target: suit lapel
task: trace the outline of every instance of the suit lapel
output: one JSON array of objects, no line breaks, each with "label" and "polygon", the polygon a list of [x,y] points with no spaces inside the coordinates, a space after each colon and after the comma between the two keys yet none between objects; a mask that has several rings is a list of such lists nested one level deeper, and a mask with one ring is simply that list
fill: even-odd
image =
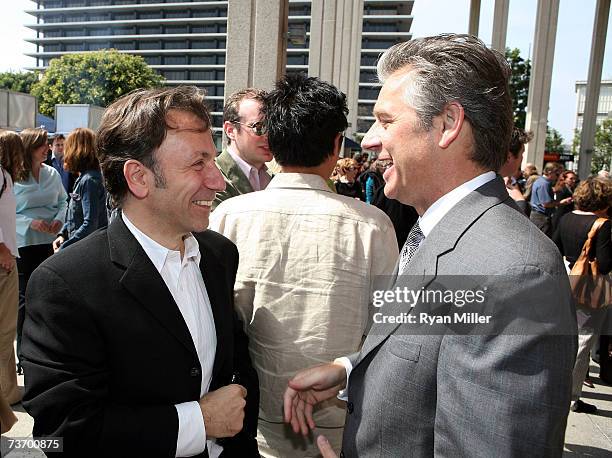
[{"label": "suit lapel", "polygon": [[226,343],[231,336],[232,330],[227,328],[233,324],[231,315],[228,316],[226,310],[230,310],[229,304],[225,304],[228,300],[226,288],[223,282],[223,275],[224,271],[204,239],[206,234],[200,234],[198,237],[201,255],[200,268],[210,302],[214,320],[217,340],[217,345],[213,367],[212,377],[215,378],[218,374],[224,360],[228,355],[227,351],[223,351],[226,347]]},{"label": "suit lapel", "polygon": [[126,226],[120,216],[109,226],[108,234],[111,260],[126,269],[120,280],[121,284],[132,296],[135,301],[152,315],[159,323],[164,328],[171,334],[189,351],[197,357],[196,350],[188,328],[179,309],[159,272],[155,268],[141,246]]},{"label": "suit lapel", "polygon": [[223,173],[227,178],[241,194],[250,193],[254,191],[248,179],[228,152],[225,149],[217,158],[217,163]]},{"label": "suit lapel", "polygon": [[[408,271],[404,279],[398,277],[393,286],[405,287],[416,290],[426,287],[438,276],[438,264],[439,258],[452,251],[462,236],[477,219],[488,210],[494,206],[502,203],[510,198],[507,193],[501,177],[497,177],[469,194],[454,206],[439,222],[424,241],[408,265]],[[379,345],[401,325],[397,324],[373,324],[360,352],[359,361],[363,359],[368,353]],[[389,304],[380,310],[386,316],[392,316],[408,311],[403,304]],[[393,275],[397,276],[398,264]]]}]

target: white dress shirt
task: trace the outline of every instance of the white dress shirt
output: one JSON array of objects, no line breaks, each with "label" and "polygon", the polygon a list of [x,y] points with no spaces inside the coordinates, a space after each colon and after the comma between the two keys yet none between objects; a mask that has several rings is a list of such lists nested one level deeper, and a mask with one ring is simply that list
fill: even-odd
[{"label": "white dress shirt", "polygon": [[[419,225],[425,238],[430,234],[433,229],[451,209],[470,193],[494,179],[496,175],[494,171],[489,171],[474,178],[464,183],[443,196],[433,203],[418,220]],[[333,362],[342,364],[345,367],[347,375],[347,383],[346,388],[339,393],[338,398],[342,400],[346,401],[348,396],[348,382],[352,368],[351,361],[346,357],[340,357]]]},{"label": "white dress shirt", "polygon": [[244,174],[248,179],[254,191],[264,190],[271,181],[271,177],[267,172],[268,168],[265,164],[259,169],[256,168],[248,163],[237,154],[230,145],[227,149],[228,152]]},{"label": "white dress shirt", "polygon": [[[184,240],[185,248],[182,260],[179,252],[167,249],[143,233],[131,222],[126,214],[122,213],[123,221],[139,243],[161,276],[173,297],[188,328],[194,344],[202,370],[200,398],[208,392],[211,381],[217,341],[213,315],[205,284],[199,267],[201,256],[198,243],[191,233]],[[193,456],[202,453],[207,445],[210,458],[217,458],[224,449],[213,440],[206,440],[206,430],[198,401],[192,401],[175,405],[179,423],[176,456],[181,457]]]}]

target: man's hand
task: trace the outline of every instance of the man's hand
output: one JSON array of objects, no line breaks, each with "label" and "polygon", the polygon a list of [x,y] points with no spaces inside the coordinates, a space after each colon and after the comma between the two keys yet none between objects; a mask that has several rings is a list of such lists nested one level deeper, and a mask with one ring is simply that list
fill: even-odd
[{"label": "man's hand", "polygon": [[559,203],[560,206],[568,205],[572,203],[573,201],[573,197],[569,197],[562,199]]},{"label": "man's hand", "polygon": [[65,241],[63,236],[61,235],[59,235],[53,242],[52,246],[53,246],[54,253],[57,253],[64,242]]},{"label": "man's hand", "polygon": [[320,451],[322,458],[338,458],[334,451],[326,437],[321,434],[317,439],[317,445]]},{"label": "man's hand", "polygon": [[245,399],[248,391],[242,385],[232,384],[208,393],[198,401],[200,405],[204,421],[207,438],[215,438],[232,437],[242,430],[244,417],[244,410],[246,403]]},{"label": "man's hand", "polygon": [[49,233],[49,229],[50,227],[48,223],[46,221],[38,219],[34,219],[30,224],[30,226],[34,231]]},{"label": "man's hand", "polygon": [[313,407],[320,402],[335,397],[346,385],[346,370],[342,364],[336,363],[328,363],[304,370],[296,374],[289,382],[284,395],[284,419],[286,423],[290,423],[295,433],[301,432],[303,435],[307,435],[309,430],[316,428],[312,417]]},{"label": "man's hand", "polygon": [[9,273],[13,270],[15,263],[14,258],[12,254],[8,248],[4,243],[0,243],[0,268],[4,270]]},{"label": "man's hand", "polygon": [[63,223],[62,222],[58,220],[54,220],[53,222],[49,224],[49,233],[53,235],[56,235],[61,229],[63,225]]}]

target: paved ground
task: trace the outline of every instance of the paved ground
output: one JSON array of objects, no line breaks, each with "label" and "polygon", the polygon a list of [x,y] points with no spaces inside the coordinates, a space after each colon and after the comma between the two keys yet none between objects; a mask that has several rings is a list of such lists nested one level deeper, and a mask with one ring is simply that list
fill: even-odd
[{"label": "paved ground", "polygon": [[[584,386],[583,397],[584,402],[595,404],[598,408],[598,413],[592,415],[570,412],[568,420],[564,458],[591,457],[604,457],[609,458],[612,454],[612,386],[606,384],[598,379],[598,366],[592,363],[591,374],[595,386],[594,390]],[[2,437],[2,445],[6,444],[7,438],[16,438],[31,437],[33,422],[31,417],[24,410],[20,404],[13,407],[20,421],[13,427],[11,431]],[[43,453],[38,450],[24,452],[13,451],[5,456],[9,458],[19,458],[23,457],[34,458],[44,457]],[[23,387],[23,377],[19,377],[19,384]]]}]

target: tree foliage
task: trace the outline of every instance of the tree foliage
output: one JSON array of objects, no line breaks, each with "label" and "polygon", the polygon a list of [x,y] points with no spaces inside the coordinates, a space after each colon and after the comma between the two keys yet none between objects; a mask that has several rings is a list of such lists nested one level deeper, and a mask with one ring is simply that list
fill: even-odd
[{"label": "tree foliage", "polygon": [[20,72],[16,73],[10,72],[2,72],[0,75],[0,89],[7,89],[13,91],[29,94],[33,85],[39,81],[39,72]]},{"label": "tree foliage", "polygon": [[32,87],[32,94],[38,97],[39,111],[43,114],[53,117],[55,104],[72,103],[92,104],[105,107],[121,96],[135,89],[157,87],[163,83],[163,78],[148,66],[142,57],[126,54],[111,49],[87,53],[68,54],[56,59],[52,59],[48,68],[39,82]]},{"label": "tree foliage", "polygon": [[[591,173],[594,174],[601,170],[606,170],[610,171],[610,167],[612,163],[612,119],[605,119],[597,128],[594,140],[594,145],[591,160]],[[572,151],[574,154],[578,154],[580,149],[580,141],[581,131],[576,128],[572,147]]]},{"label": "tree foliage", "polygon": [[591,160],[591,172],[596,173],[601,170],[610,170],[610,167],[612,159],[612,119],[606,119],[598,126],[595,134],[593,154]]},{"label": "tree foliage", "polygon": [[515,124],[519,127],[524,127],[526,120],[526,109],[527,105],[530,80],[531,64],[530,59],[525,60],[520,55],[520,50],[515,48],[511,50],[507,47],[505,56],[511,68],[511,74],[509,83],[510,93],[512,98],[514,118]]},{"label": "tree foliage", "polygon": [[545,144],[545,151],[551,153],[557,153],[561,154],[564,150],[563,145],[564,140],[562,136],[556,129],[547,127],[547,134]]}]

